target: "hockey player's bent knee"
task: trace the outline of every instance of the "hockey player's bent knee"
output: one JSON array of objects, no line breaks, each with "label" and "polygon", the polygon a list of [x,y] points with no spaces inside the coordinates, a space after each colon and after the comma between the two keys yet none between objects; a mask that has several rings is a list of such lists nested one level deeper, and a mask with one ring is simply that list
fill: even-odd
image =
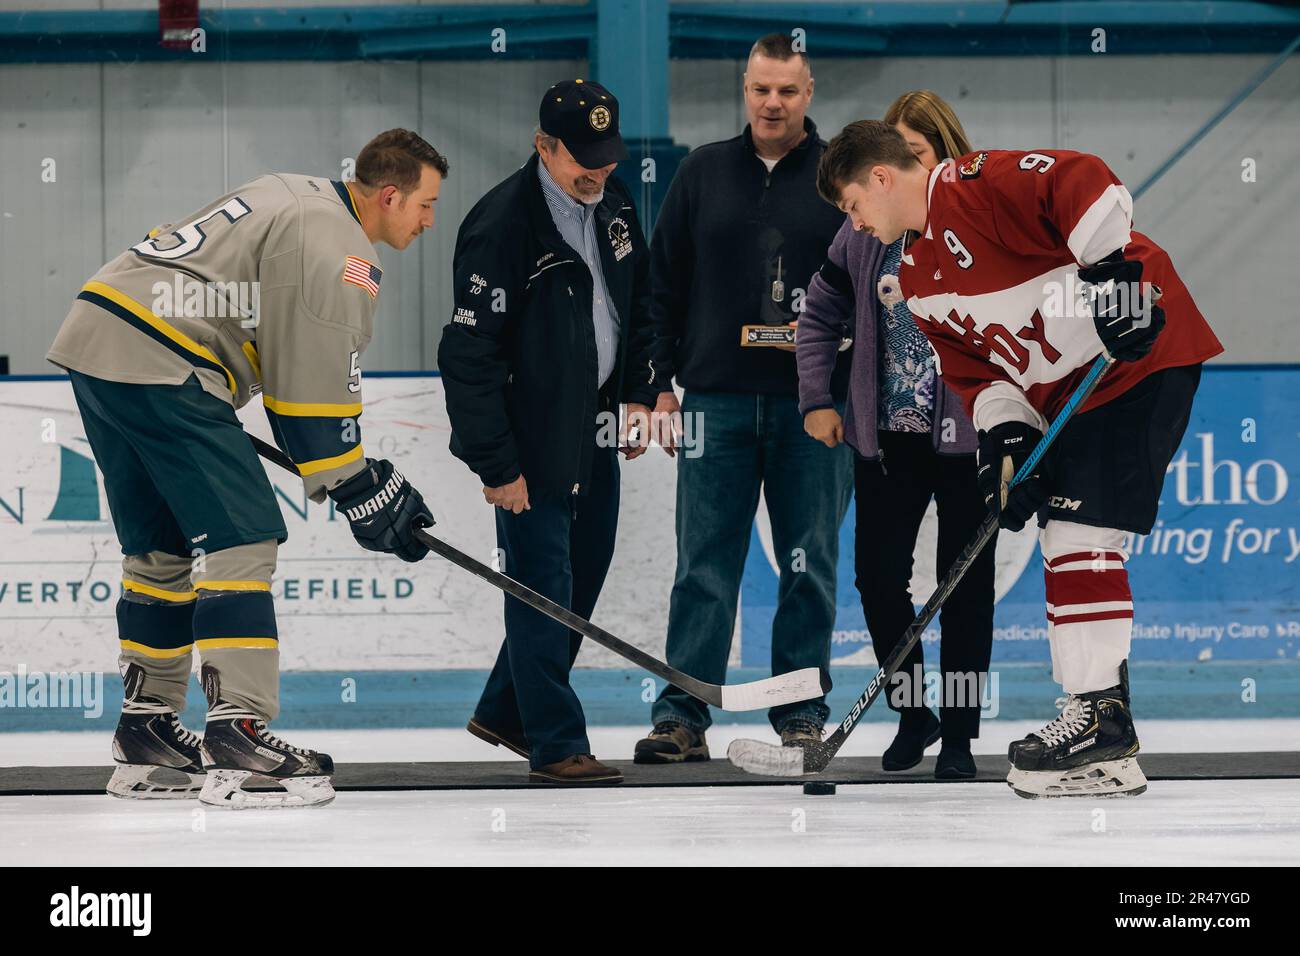
[{"label": "hockey player's bent knee", "polygon": [[278,638],[271,589],[277,554],[277,541],[269,540],[212,552],[197,559],[191,576],[197,597],[194,614],[194,644],[205,665],[211,665],[220,676],[220,696],[270,721],[278,714]]},{"label": "hockey player's bent knee", "polygon": [[123,559],[122,594],[116,607],[119,641],[119,665],[124,674],[128,665],[137,664],[146,676],[139,692],[145,696],[159,699],[175,710],[183,711],[190,672],[193,643],[193,614],[197,596],[190,582],[190,558],[155,551],[144,554],[128,555]]}]

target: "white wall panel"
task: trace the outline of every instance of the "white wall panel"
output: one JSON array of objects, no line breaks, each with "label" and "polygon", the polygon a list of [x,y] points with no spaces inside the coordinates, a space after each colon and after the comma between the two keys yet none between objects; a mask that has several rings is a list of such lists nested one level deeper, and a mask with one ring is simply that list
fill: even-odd
[{"label": "white wall panel", "polygon": [[[101,67],[97,65],[64,66],[56,76],[43,66],[12,66],[0,68],[0,352],[11,356],[12,372],[55,371],[42,358],[81,284],[101,265],[104,231],[101,118]],[[42,180],[46,160],[53,161],[53,181]]]},{"label": "white wall panel", "polygon": [[[0,316],[0,353],[9,354],[14,372],[45,371],[42,356],[78,287],[105,260],[158,222],[179,217],[263,171],[284,170],[335,176],[370,134],[393,125],[414,126],[449,157],[453,169],[438,206],[436,227],[404,253],[381,249],[385,278],[377,332],[367,363],[372,368],[408,369],[433,366],[439,334],[450,311],[450,268],[456,228],[473,202],[527,158],[540,94],[552,81],[585,72],[584,62],[472,62],[282,63],[0,66],[0,278],[6,297]],[[1264,56],[926,59],[814,60],[817,90],[811,113],[827,138],[852,119],[880,115],[899,92],[930,87],[952,101],[976,144],[1017,147],[1054,145],[1099,152],[1133,189],[1269,60]],[[1137,205],[1138,226],[1166,246],[1229,350],[1226,361],[1251,362],[1300,361],[1300,332],[1284,282],[1300,243],[1300,170],[1296,164],[1300,123],[1300,61],[1293,58],[1188,155]],[[734,135],[745,123],[740,91],[743,61],[675,61],[671,66],[671,133],[691,147]],[[47,156],[58,162],[56,183],[40,182],[40,162]],[[1248,156],[1258,163],[1258,182],[1241,183],[1241,161]]]}]

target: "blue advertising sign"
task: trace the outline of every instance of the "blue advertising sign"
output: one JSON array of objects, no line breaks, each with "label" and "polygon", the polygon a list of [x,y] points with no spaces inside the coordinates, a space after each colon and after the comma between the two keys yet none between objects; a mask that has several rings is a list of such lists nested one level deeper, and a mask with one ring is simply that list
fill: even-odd
[{"label": "blue advertising sign", "polygon": [[[1135,660],[1300,659],[1300,368],[1289,366],[1209,366],[1205,370],[1184,439],[1167,472],[1156,525],[1148,536],[1128,536],[1129,570],[1135,606],[1133,656]],[[1002,534],[998,538],[994,661],[1048,662],[1044,588],[1036,530]],[[764,515],[753,532],[742,586],[742,665],[768,666],[778,574]],[[853,577],[854,516],[852,507],[841,531],[833,661],[869,664],[874,659]],[[918,610],[935,588],[933,504],[918,541],[911,596]],[[939,640],[938,618],[923,637],[927,644]]]}]

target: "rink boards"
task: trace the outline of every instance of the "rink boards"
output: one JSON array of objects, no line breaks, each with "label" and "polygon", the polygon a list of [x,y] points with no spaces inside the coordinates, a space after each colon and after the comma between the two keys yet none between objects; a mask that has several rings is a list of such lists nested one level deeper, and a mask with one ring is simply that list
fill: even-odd
[{"label": "rink boards", "polygon": [[[1296,659],[1300,654],[1300,486],[1300,416],[1295,412],[1300,368],[1207,368],[1187,434],[1166,480],[1157,530],[1133,544],[1132,572],[1137,603],[1134,659],[1179,661]],[[99,480],[65,378],[0,379],[0,423],[11,447],[0,466],[0,671],[107,672],[114,670],[114,604],[119,590],[119,555]],[[478,580],[436,559],[412,566],[360,551],[329,506],[308,503],[292,477],[267,469],[289,528],[275,583],[284,669],[298,671],[428,671],[490,668],[501,639],[501,596]],[[447,451],[449,433],[440,380],[435,374],[368,376],[361,430],[368,455],[391,457],[431,501],[442,538],[489,562],[494,546],[492,517],[475,478]],[[674,461],[655,451],[624,467],[619,546],[595,621],[651,653],[662,653],[673,560]],[[1000,536],[994,661],[1047,661],[1041,567],[1034,533]],[[761,508],[746,564],[734,662],[761,668],[769,661],[777,559]],[[872,658],[852,577],[852,513],[842,528],[834,659],[868,665]],[[913,592],[919,603],[933,588],[934,509],[918,541]],[[270,438],[264,414],[253,404],[240,414],[251,432]],[[589,646],[579,662],[587,667],[619,667],[619,659]]]}]

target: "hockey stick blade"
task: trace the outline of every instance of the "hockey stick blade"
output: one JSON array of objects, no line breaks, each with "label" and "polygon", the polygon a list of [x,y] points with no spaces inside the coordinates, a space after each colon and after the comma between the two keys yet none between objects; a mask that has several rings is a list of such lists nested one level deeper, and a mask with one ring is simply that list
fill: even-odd
[{"label": "hockey stick blade", "polygon": [[782,704],[802,701],[821,696],[823,692],[820,668],[805,668],[778,676],[736,685],[721,685],[721,708],[728,711],[744,711],[764,709]]},{"label": "hockey stick blade", "polygon": [[825,769],[835,752],[824,743],[810,744],[803,746],[783,746],[750,739],[735,739],[728,747],[727,756],[730,763],[748,773],[767,776],[794,777],[819,773]]},{"label": "hockey stick blade", "polygon": [[[720,685],[701,681],[670,666],[502,573],[467,555],[423,529],[414,532],[416,538],[431,551],[567,627],[710,705],[732,711],[763,709],[819,697],[829,690],[829,683],[823,685],[819,668],[809,668],[740,685]],[[296,475],[300,473],[292,459],[279,449],[250,434],[249,439],[261,456]]]}]

